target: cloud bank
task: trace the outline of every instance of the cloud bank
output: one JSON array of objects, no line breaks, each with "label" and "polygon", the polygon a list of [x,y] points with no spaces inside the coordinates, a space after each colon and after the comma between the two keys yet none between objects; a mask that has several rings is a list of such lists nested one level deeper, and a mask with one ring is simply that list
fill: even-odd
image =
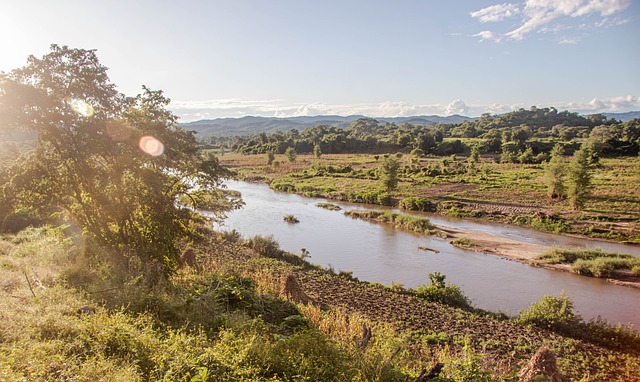
[{"label": "cloud bank", "polygon": [[245,116],[286,117],[322,115],[361,115],[373,117],[392,117],[426,115],[449,115],[456,114],[468,116],[479,116],[484,113],[498,114],[516,110],[523,108],[528,109],[532,106],[543,107],[555,107],[559,110],[567,110],[584,114],[607,112],[623,112],[640,110],[640,96],[628,95],[605,99],[594,98],[588,101],[580,101],[558,102],[551,104],[524,104],[520,103],[510,104],[468,104],[459,98],[447,104],[415,104],[391,101],[379,103],[341,104],[311,103],[288,103],[280,99],[254,101],[235,99],[223,99],[204,101],[184,102],[175,102],[170,105],[171,110],[177,115],[181,117],[181,122],[187,122],[204,119],[227,118],[236,118]]},{"label": "cloud bank", "polygon": [[[510,3],[496,4],[470,13],[471,17],[477,19],[482,23],[497,22],[512,18],[518,15],[523,15],[516,28],[503,33],[487,30],[477,33],[473,37],[479,37],[480,41],[491,40],[498,42],[504,39],[521,40],[533,32],[544,33],[557,33],[563,30],[577,29],[581,30],[594,29],[624,24],[630,21],[619,17],[611,18],[614,14],[624,11],[630,4],[630,0],[527,0],[523,3],[516,4]],[[594,23],[590,18],[599,18]],[[568,42],[568,37],[560,39]]]}]

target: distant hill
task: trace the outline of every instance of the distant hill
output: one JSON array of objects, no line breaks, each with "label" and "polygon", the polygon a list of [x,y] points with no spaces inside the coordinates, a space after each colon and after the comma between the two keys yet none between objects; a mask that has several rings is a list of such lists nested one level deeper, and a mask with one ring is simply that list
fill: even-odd
[{"label": "distant hill", "polygon": [[[366,118],[360,115],[346,116],[324,116],[305,116],[284,118],[247,116],[240,118],[221,118],[209,120],[202,120],[179,124],[185,129],[194,131],[199,135],[222,136],[242,136],[258,134],[262,132],[271,133],[278,131],[287,131],[291,129],[297,129],[301,131],[307,128],[322,125],[334,126],[344,128],[361,118]],[[433,125],[443,123],[457,124],[469,120],[476,120],[473,118],[456,115],[444,117],[434,115],[430,116],[388,117],[373,118],[381,122],[392,122],[398,124],[407,123],[425,125]]]},{"label": "distant hill", "polygon": [[[287,131],[293,129],[301,130],[319,125],[325,125],[345,128],[360,118],[367,118],[361,115],[344,116],[328,115],[319,116],[304,116],[283,118],[247,116],[239,118],[222,118],[207,120],[202,120],[179,124],[186,129],[194,131],[199,135],[216,136],[247,136],[257,134],[262,132],[271,133],[278,131]],[[467,121],[473,121],[479,119],[459,115],[445,116],[429,115],[431,116],[389,117],[373,118],[378,121],[398,124],[407,123],[418,125],[457,124]],[[625,122],[640,117],[640,111],[622,113],[602,113],[604,116]]]},{"label": "distant hill", "polygon": [[603,113],[601,114],[610,119],[612,118],[618,120],[622,122],[626,122],[633,119],[637,119],[640,118],[640,111],[630,111],[632,112],[618,113]]}]

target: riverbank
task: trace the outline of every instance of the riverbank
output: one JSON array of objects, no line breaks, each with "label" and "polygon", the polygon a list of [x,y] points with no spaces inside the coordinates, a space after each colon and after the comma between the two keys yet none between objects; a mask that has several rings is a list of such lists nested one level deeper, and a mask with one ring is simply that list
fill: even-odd
[{"label": "riverbank", "polygon": [[62,229],[43,227],[0,238],[0,311],[5,324],[0,329],[0,380],[46,380],[137,381],[161,379],[203,381],[271,380],[376,381],[398,382],[415,379],[420,371],[441,363],[445,365],[441,376],[451,381],[483,380],[495,381],[512,380],[542,346],[556,353],[558,370],[570,380],[640,382],[640,339],[631,332],[574,322],[575,328],[552,329],[480,311],[464,310],[427,300],[399,287],[389,288],[352,279],[347,273],[337,274],[312,266],[299,257],[282,251],[272,239],[255,237],[245,241],[236,233],[215,232],[202,228],[203,240],[184,245],[182,267],[155,285],[144,285],[131,269],[118,269],[104,257],[109,250],[87,253],[77,238],[65,236]]},{"label": "riverbank", "polygon": [[[551,200],[546,197],[540,166],[526,166],[491,164],[491,172],[486,166],[483,176],[461,176],[427,180],[409,176],[402,177],[398,190],[388,196],[390,203],[397,205],[403,198],[418,197],[428,201],[433,212],[451,216],[478,218],[504,224],[515,224],[546,232],[563,233],[578,237],[631,243],[640,242],[640,198],[626,195],[624,204],[615,200],[626,192],[619,185],[601,181],[597,191],[598,198],[593,198],[592,205],[579,212],[568,209],[566,203]],[[368,194],[378,193],[378,183],[369,175],[378,163],[374,156],[360,155],[334,155],[318,158],[304,157],[296,162],[282,162],[276,167],[264,166],[262,156],[227,155],[222,157],[221,161],[240,173],[241,177],[251,181],[263,182],[284,190],[306,196],[322,197],[343,202],[347,194],[371,190]],[[535,258],[553,247],[524,242],[476,231],[439,227],[453,240],[471,238],[474,244],[464,248],[530,264]],[[601,173],[596,179],[610,180],[610,177],[633,177],[633,166],[624,167],[620,161],[603,161]],[[640,288],[640,278],[623,271],[614,271],[606,280],[619,285]],[[570,272],[572,267],[562,264],[536,264],[550,270]],[[430,165],[421,159],[416,165]],[[327,168],[334,168],[334,173],[328,174]],[[359,173],[353,169],[360,167]],[[633,210],[636,205],[639,210]]]},{"label": "riverbank", "polygon": [[[640,244],[640,197],[634,189],[625,185],[638,182],[636,158],[602,158],[598,167],[594,169],[592,194],[581,211],[571,210],[568,201],[547,198],[543,166],[495,163],[492,158],[481,158],[473,171],[460,171],[467,165],[465,157],[429,158],[414,158],[404,154],[400,159],[404,167],[399,174],[398,188],[389,194],[389,201],[396,203],[404,198],[419,197],[431,200],[435,213],[460,217],[473,217],[496,222],[519,225],[546,232],[560,233],[627,244]],[[376,175],[379,155],[357,155],[342,154],[324,155],[319,158],[301,154],[295,162],[290,162],[283,156],[277,155],[273,165],[267,165],[264,155],[249,155],[227,154],[220,157],[220,162],[237,171],[242,179],[267,183],[306,196],[315,196],[344,201],[346,196],[360,192],[380,192],[381,184]],[[438,175],[430,176],[430,169],[437,169]]]}]

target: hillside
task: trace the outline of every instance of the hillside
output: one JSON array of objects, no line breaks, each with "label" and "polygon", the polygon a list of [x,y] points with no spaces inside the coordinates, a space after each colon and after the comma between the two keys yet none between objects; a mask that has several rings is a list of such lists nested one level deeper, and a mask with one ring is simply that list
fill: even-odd
[{"label": "hillside", "polygon": [[[234,136],[246,136],[258,134],[262,132],[269,133],[294,129],[301,131],[308,128],[320,125],[326,125],[332,127],[346,128],[359,119],[368,117],[360,115],[345,116],[329,115],[322,115],[318,116],[305,116],[281,118],[275,117],[265,117],[247,116],[239,118],[220,118],[208,120],[201,120],[179,124],[187,130],[195,131],[198,135],[223,137]],[[438,124],[458,124],[468,121],[477,121],[479,118],[456,115],[446,116],[429,115],[429,116],[387,117],[374,117],[379,123],[393,123],[398,125],[406,123],[417,125],[431,126]],[[640,111],[622,113],[601,113],[604,117],[625,122],[633,119],[640,118]]]},{"label": "hillside", "polygon": [[[320,125],[325,125],[343,128],[360,119],[366,117],[359,115],[351,116],[306,116],[282,118],[272,117],[260,117],[248,116],[240,118],[221,118],[210,120],[203,120],[179,124],[186,129],[195,131],[198,135],[231,136],[242,136],[258,134],[262,132],[271,133],[278,131],[287,131],[291,129],[301,130]],[[434,115],[430,116],[393,117],[383,118],[374,118],[381,123],[387,122],[399,124],[406,123],[425,125],[433,125],[443,123],[455,124],[475,120],[474,118],[455,115],[444,117]]]}]

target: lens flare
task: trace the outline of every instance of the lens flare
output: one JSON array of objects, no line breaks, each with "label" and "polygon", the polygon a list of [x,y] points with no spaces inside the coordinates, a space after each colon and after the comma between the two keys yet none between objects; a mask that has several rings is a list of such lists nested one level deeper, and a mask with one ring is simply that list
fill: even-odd
[{"label": "lens flare", "polygon": [[164,152],[164,146],[162,142],[155,138],[151,136],[142,136],[139,141],[139,146],[141,150],[150,155],[156,157],[162,155]]},{"label": "lens flare", "polygon": [[94,110],[92,106],[86,102],[82,100],[78,99],[72,99],[68,102],[72,110],[78,114],[84,117],[91,118],[94,114]]}]

